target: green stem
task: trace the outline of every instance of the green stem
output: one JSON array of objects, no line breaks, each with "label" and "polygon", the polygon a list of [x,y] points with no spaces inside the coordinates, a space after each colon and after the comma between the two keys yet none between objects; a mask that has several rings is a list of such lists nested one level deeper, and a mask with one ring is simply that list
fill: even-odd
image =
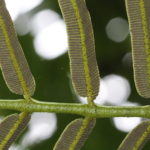
[{"label": "green stem", "polygon": [[93,106],[85,104],[81,104],[65,103],[60,103],[46,102],[42,102],[35,100],[33,100],[33,102],[29,104],[24,101],[20,100],[0,100],[0,109],[4,109],[13,110],[24,112],[50,112],[68,114],[75,114],[83,116],[98,118],[102,118],[119,117],[139,117],[150,118],[150,105],[144,106],[103,106],[97,105]]}]

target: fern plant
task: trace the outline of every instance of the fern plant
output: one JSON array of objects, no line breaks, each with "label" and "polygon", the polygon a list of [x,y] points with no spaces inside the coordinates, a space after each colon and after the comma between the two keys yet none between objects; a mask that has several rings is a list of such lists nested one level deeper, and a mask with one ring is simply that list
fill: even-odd
[{"label": "fern plant", "polygon": [[[54,147],[54,150],[80,150],[95,126],[96,122],[96,118],[113,117],[139,117],[150,118],[150,106],[138,106],[134,107],[114,106],[100,106],[95,104],[94,100],[98,94],[99,90],[99,84],[100,82],[99,73],[96,60],[94,38],[90,16],[84,0],[58,0],[67,28],[69,40],[69,49],[70,67],[73,85],[76,92],[79,95],[87,98],[88,104],[79,104],[53,103],[41,102],[32,98],[35,90],[35,82],[26,60],[22,49],[17,38],[10,16],[6,8],[4,0],[0,0],[0,63],[3,76],[6,83],[10,91],[16,94],[24,96],[22,100],[0,100],[0,109],[15,110],[19,111],[21,114],[14,114],[7,116],[4,120],[0,122],[0,150],[8,150],[11,145],[25,128],[30,120],[31,116],[33,112],[46,112],[65,113],[81,115],[82,117],[71,122],[65,129]],[[129,21],[132,41],[134,66],[133,64],[136,87],[140,95],[146,98],[150,98],[150,59],[149,14],[150,4],[149,0],[126,0],[126,5]],[[150,135],[150,121],[144,121],[129,133],[120,145],[118,150],[141,150],[147,141]]]}]

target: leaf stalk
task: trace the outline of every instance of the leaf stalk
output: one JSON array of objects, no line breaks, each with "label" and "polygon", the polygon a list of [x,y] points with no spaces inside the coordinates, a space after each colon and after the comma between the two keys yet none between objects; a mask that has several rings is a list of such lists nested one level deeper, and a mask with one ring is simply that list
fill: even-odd
[{"label": "leaf stalk", "polygon": [[53,113],[70,114],[74,114],[87,117],[102,118],[121,117],[137,117],[150,118],[150,105],[142,106],[108,106],[94,105],[94,106],[86,104],[72,103],[65,103],[45,102],[41,102],[37,100],[33,99],[34,100],[30,103],[27,103],[21,99],[19,100],[0,100],[0,109],[15,110],[15,111],[26,112],[49,112]]}]

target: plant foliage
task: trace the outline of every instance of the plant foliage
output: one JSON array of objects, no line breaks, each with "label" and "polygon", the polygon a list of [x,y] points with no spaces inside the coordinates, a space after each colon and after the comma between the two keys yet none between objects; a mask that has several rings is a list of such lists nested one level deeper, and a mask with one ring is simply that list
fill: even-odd
[{"label": "plant foliage", "polygon": [[67,25],[67,28],[69,40],[69,47],[70,65],[72,76],[72,78],[75,89],[79,95],[84,97],[88,97],[89,101],[93,101],[96,97],[98,95],[99,89],[99,74],[96,60],[95,51],[95,46],[93,33],[91,21],[90,16],[88,11],[84,0],[59,0],[59,2],[65,21]]},{"label": "plant foliage", "polygon": [[[96,59],[94,38],[91,20],[88,9],[87,9],[85,0],[58,0],[67,27],[69,47],[70,69],[71,70],[72,80],[75,90],[79,96],[87,97],[88,104],[86,105],[87,109],[91,107],[93,112],[97,114],[95,107],[94,100],[99,92],[99,88],[100,78]],[[24,55],[23,51],[19,42],[10,16],[6,8],[4,0],[0,0],[0,65],[4,79],[10,91],[16,94],[24,96],[24,99],[20,102],[34,106],[35,102],[31,97],[34,93],[35,89],[35,82]],[[140,95],[146,98],[150,98],[150,37],[149,33],[150,19],[149,21],[150,4],[150,0],[126,0],[126,5],[132,40],[134,69],[135,83],[138,91]],[[96,119],[91,116],[90,117],[83,114],[84,118],[77,119],[71,122],[64,130],[53,149],[55,150],[80,150],[92,131],[96,123]],[[11,145],[25,128],[30,120],[31,114],[27,111],[23,111],[19,114],[12,114],[0,122],[0,150],[8,150]],[[142,149],[144,145],[150,137],[150,121],[145,121],[139,125],[128,134],[119,147],[118,150],[137,150]],[[43,103],[39,103],[38,107],[43,106]],[[61,108],[58,108],[58,113]]]}]

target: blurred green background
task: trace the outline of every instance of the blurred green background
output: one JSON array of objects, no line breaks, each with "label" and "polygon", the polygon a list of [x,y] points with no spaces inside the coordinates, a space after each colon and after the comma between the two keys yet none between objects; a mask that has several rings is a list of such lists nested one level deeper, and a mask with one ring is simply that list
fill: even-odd
[{"label": "blurred green background", "polygon": [[[77,96],[73,90],[70,77],[69,64],[69,60],[67,52],[66,36],[64,22],[62,21],[60,9],[57,0],[13,0],[6,0],[7,5],[13,18],[15,24],[19,39],[31,69],[36,81],[36,91],[33,98],[43,101],[54,102],[78,103],[86,101],[84,99]],[[102,80],[101,90],[100,95],[96,101],[98,104],[109,105],[144,105],[149,104],[149,101],[140,97],[136,91],[133,79],[133,74],[131,54],[131,47],[125,4],[123,0],[86,0],[88,9],[89,9],[91,16],[94,30],[96,47],[96,54]],[[16,144],[12,146],[11,150],[51,150],[63,130],[68,123],[74,119],[81,116],[62,114],[52,114],[41,117],[39,113],[33,118],[37,121],[32,121],[23,136],[17,140]],[[82,150],[116,150],[120,143],[127,133],[131,129],[144,119],[138,118],[123,118],[107,119],[97,119],[97,123],[95,128]],[[6,85],[0,73],[0,99],[16,99],[21,97],[10,93]],[[149,150],[149,145],[147,144],[143,150]],[[2,115],[10,113],[1,111]],[[43,135],[44,132],[46,136]]]}]

